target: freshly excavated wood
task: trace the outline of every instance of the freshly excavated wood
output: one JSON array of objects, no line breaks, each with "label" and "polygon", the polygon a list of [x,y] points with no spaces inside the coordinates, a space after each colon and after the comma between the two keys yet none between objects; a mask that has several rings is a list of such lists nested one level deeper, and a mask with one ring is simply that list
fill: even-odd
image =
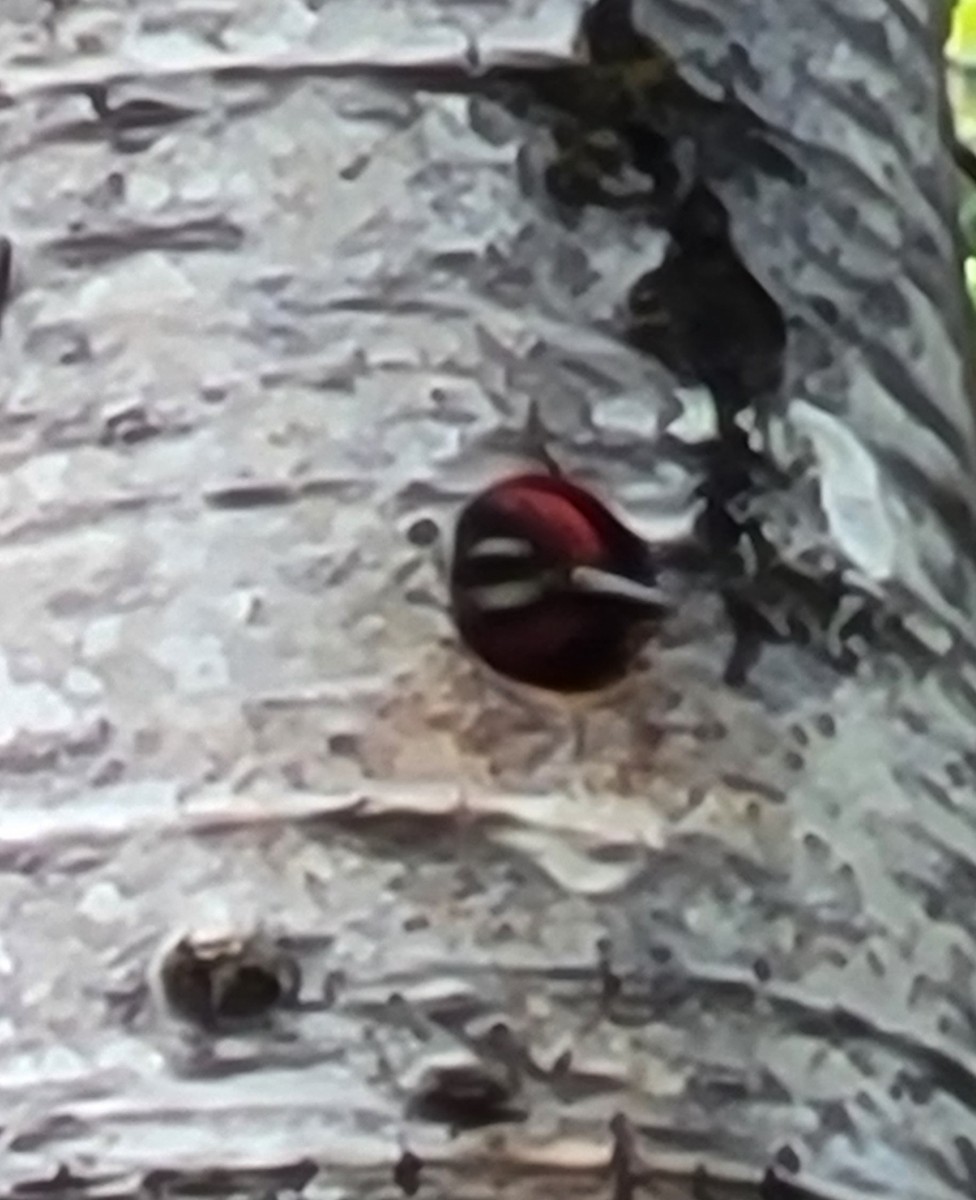
[{"label": "freshly excavated wood", "polygon": [[[923,1],[742,0],[638,2],[637,92],[603,112],[572,102],[595,78],[570,0],[116,3],[6,6],[1,18],[0,231],[14,246],[0,414],[0,995],[1,1181],[8,1194],[326,1196],[864,1197],[946,1200],[976,1191],[976,1056],[972,1053],[974,948],[972,419],[937,30]],[[707,461],[755,558],[728,597],[697,576],[641,670],[614,692],[573,710],[502,684],[462,656],[444,610],[444,564],[453,516],[472,489],[524,459],[530,408],[551,455],[657,537],[684,528]],[[698,179],[722,199],[742,264],[781,309],[787,345],[780,369],[759,394],[714,392],[627,341],[626,295],[669,248],[667,194]],[[645,200],[576,206],[551,190],[580,134],[667,149]],[[720,425],[713,401],[736,409],[723,434],[752,455],[736,480],[686,446]],[[732,644],[752,628],[737,687],[725,681]],[[677,67],[662,92],[646,86],[659,50]]]}]

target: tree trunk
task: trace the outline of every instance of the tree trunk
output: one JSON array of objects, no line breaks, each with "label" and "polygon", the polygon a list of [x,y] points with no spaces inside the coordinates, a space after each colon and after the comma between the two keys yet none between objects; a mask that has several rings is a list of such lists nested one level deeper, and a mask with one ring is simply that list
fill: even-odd
[{"label": "tree trunk", "polygon": [[[892,1197],[933,1200],[976,1194],[974,707],[973,423],[938,29],[924,0],[637,0],[633,27],[604,2],[586,26],[573,0],[345,0],[162,7],[119,3],[4,16],[1,217],[15,254],[1,348],[8,382],[0,414],[0,687],[3,1183],[60,1195],[431,1196]],[[456,509],[475,488],[526,458],[540,429],[552,457],[662,539],[705,505],[723,583],[687,572],[684,600],[632,679],[581,709],[539,699],[493,678],[460,651],[444,606],[444,563]],[[627,292],[671,253],[668,229],[696,184],[728,210],[736,269],[776,303],[786,347],[752,324],[747,302],[701,312],[707,287],[663,297],[676,332],[652,348],[635,335]],[[166,946],[213,929],[255,931],[295,968],[268,1019],[227,1023],[192,965],[156,988]]]}]

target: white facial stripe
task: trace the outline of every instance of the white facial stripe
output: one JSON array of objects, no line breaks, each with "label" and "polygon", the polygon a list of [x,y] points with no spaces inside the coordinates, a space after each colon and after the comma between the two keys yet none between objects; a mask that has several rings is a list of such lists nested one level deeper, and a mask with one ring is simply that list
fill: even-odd
[{"label": "white facial stripe", "polygon": [[542,580],[532,578],[472,588],[468,590],[469,599],[482,611],[505,611],[527,606],[540,599],[547,591]]},{"label": "white facial stripe", "polygon": [[500,558],[525,559],[533,556],[535,552],[532,544],[523,539],[502,537],[489,537],[475,543],[465,551],[465,556],[470,559],[475,558]]},{"label": "white facial stripe", "polygon": [[660,590],[612,573],[588,566],[580,566],[573,569],[570,574],[571,582],[576,589],[593,594],[624,599],[659,607],[666,603],[666,597]]}]

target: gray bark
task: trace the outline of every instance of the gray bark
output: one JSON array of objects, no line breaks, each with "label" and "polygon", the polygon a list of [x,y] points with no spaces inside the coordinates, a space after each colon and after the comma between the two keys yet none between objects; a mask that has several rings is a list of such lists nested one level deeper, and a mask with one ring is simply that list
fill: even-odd
[{"label": "gray bark", "polygon": [[[566,0],[177,4],[2,4],[3,107],[0,111],[0,229],[15,245],[13,291],[0,342],[6,382],[0,416],[1,1097],[0,1182],[82,1194],[387,1195],[420,1181],[421,1195],[751,1196],[799,1194],[943,1199],[976,1194],[974,699],[973,425],[939,54],[942,35],[923,0],[643,0],[635,14],[699,93],[749,110],[793,174],[715,112],[675,128],[731,212],[736,246],[787,315],[784,379],[754,414],[765,462],[785,481],[744,498],[791,584],[748,600],[810,631],[764,648],[742,688],[722,684],[733,632],[717,595],[695,586],[634,678],[577,713],[517,692],[461,655],[443,607],[443,543],[416,545],[427,517],[445,530],[470,491],[520,460],[526,411],[536,403],[554,457],[653,531],[684,519],[696,472],[661,448],[660,435],[707,421],[711,400],[623,342],[616,322],[625,288],[665,252],[664,224],[592,206],[568,221],[541,184],[553,151],[551,113],[526,80],[570,59],[581,6]],[[276,939],[302,970],[297,999],[261,1027],[202,1031],[176,1019],[153,986],[163,946],[214,926]],[[480,1070],[494,1125],[457,1132],[450,1097],[416,1099],[445,1063]],[[842,567],[844,602],[822,621],[795,581],[819,588]],[[856,670],[837,669],[840,644],[855,652]]]}]

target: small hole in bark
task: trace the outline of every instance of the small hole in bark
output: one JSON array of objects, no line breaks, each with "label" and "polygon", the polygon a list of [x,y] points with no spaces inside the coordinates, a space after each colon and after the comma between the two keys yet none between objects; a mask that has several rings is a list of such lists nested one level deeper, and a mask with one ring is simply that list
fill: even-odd
[{"label": "small hole in bark", "polygon": [[359,739],[357,735],[350,733],[336,733],[329,737],[328,742],[329,751],[337,756],[355,758],[359,752]]},{"label": "small hole in bark", "polygon": [[816,719],[815,723],[818,730],[824,737],[833,737],[836,733],[836,723],[833,717],[827,713],[821,713]]},{"label": "small hole in bark", "polygon": [[405,1150],[394,1167],[393,1178],[395,1183],[406,1196],[411,1197],[415,1195],[420,1187],[420,1180],[422,1168],[422,1160],[417,1156],[408,1150]]},{"label": "small hole in bark", "polygon": [[184,937],[166,954],[160,969],[160,979],[164,996],[173,1012],[185,1020],[209,1028],[228,1023],[252,1022],[266,1017],[275,1007],[295,1001],[300,983],[298,964],[273,944],[260,939],[224,939],[198,942]]},{"label": "small hole in bark", "polygon": [[432,518],[422,517],[412,522],[407,530],[407,538],[414,546],[425,548],[435,544],[439,539],[440,531],[436,522]]},{"label": "small hole in bark", "polygon": [[798,1173],[801,1167],[800,1160],[795,1150],[790,1145],[784,1145],[776,1152],[775,1159],[775,1164],[792,1174]]},{"label": "small hole in bark", "polygon": [[514,1092],[508,1079],[478,1064],[437,1068],[425,1075],[409,1104],[409,1114],[423,1120],[445,1124],[458,1129],[470,1129],[501,1122],[524,1119],[525,1114],[514,1108],[512,1103]]}]

